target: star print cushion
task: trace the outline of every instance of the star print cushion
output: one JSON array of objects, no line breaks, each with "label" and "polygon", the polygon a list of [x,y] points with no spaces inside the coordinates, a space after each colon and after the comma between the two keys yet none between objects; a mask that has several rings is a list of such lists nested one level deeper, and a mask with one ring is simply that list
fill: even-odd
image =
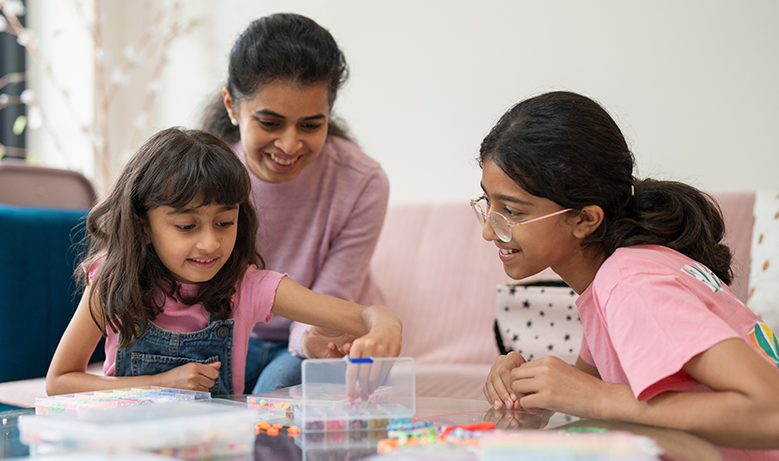
[{"label": "star print cushion", "polygon": [[779,191],[758,190],[755,195],[753,231],[751,245],[751,264],[749,282],[749,294],[748,303],[751,309],[763,319],[765,323],[775,332],[779,332]]},{"label": "star print cushion", "polygon": [[636,246],[619,249],[603,263],[591,285],[576,301],[585,331],[580,356],[586,363],[596,366],[604,381],[629,384],[636,398],[643,401],[667,390],[707,390],[681,369],[692,357],[727,339],[741,338],[758,349],[769,362],[776,363],[749,338],[761,324],[760,318],[736,298],[728,287],[705,266],[671,249],[660,246]]},{"label": "star print cushion", "polygon": [[582,327],[575,304],[577,294],[562,281],[523,283],[502,284],[497,286],[496,339],[502,353],[513,350],[519,352],[528,361],[550,355],[554,355],[571,364],[575,364],[582,338]]}]

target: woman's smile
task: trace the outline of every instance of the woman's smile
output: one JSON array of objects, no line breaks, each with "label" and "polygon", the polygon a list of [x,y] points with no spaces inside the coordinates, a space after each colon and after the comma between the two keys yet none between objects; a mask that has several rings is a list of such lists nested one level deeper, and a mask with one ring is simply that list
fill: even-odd
[{"label": "woman's smile", "polygon": [[268,157],[275,163],[280,166],[284,167],[293,166],[302,156],[302,155],[290,157],[286,157],[278,156],[273,153],[267,153]]}]

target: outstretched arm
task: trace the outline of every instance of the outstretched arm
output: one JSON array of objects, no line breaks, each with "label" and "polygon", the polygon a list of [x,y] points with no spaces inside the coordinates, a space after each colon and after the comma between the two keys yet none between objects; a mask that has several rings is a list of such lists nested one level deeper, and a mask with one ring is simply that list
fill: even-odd
[{"label": "outstretched arm", "polygon": [[544,408],[587,418],[612,419],[684,430],[724,447],[748,449],[779,449],[779,373],[742,339],[730,339],[719,343],[688,361],[682,369],[714,392],[665,392],[645,401],[638,401],[628,385],[605,382],[553,357],[549,357],[525,363],[511,371],[512,389],[519,397],[520,404],[526,408]]},{"label": "outstretched arm", "polygon": [[[349,214],[348,220],[343,228],[338,230],[333,239],[329,241],[327,253],[312,285],[306,286],[315,292],[350,301],[359,301],[366,283],[366,278],[370,272],[370,263],[380,235],[387,211],[389,194],[389,182],[382,169],[377,168],[364,178],[364,182],[355,185],[359,192]],[[290,339],[289,350],[295,355],[312,352],[304,350],[300,340],[309,341],[309,335],[318,331],[307,333],[310,327],[303,323],[293,322],[290,328]],[[342,347],[337,347],[338,352],[343,352]],[[340,338],[340,345],[347,338]],[[314,357],[325,357],[323,354]]]},{"label": "outstretched arm", "polygon": [[54,395],[141,386],[156,386],[207,391],[214,385],[214,380],[218,375],[219,363],[207,365],[196,363],[187,364],[157,375],[130,377],[107,377],[86,373],[88,362],[102,335],[102,328],[94,322],[89,309],[89,288],[87,288],[55,352],[46,377],[46,391],[48,395]]},{"label": "outstretched arm", "polygon": [[340,332],[357,337],[352,343],[349,352],[350,357],[397,357],[400,351],[402,330],[401,322],[391,310],[382,306],[364,306],[314,292],[286,277],[281,280],[276,292],[272,312],[293,320]]}]

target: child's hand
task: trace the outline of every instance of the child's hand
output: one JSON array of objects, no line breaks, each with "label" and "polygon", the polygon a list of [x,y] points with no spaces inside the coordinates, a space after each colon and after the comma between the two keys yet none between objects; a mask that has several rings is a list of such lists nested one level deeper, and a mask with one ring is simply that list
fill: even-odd
[{"label": "child's hand", "polygon": [[519,399],[512,389],[512,370],[527,362],[521,354],[512,351],[509,354],[500,356],[492,367],[490,371],[483,389],[484,395],[494,408],[498,410],[503,408],[507,409],[520,408]]},{"label": "child's hand", "polygon": [[[548,356],[525,363],[511,371],[511,388],[519,398],[517,405],[527,409],[533,409],[542,408],[578,416],[592,418],[601,418],[594,410],[601,402],[614,400],[618,394],[616,387],[630,388],[626,385],[607,383],[577,368],[554,356]],[[628,395],[632,398],[632,392],[628,390]]]},{"label": "child's hand", "polygon": [[215,385],[215,381],[219,375],[218,371],[221,366],[221,362],[216,362],[208,364],[197,363],[193,362],[175,368],[169,371],[156,375],[159,381],[159,386],[172,388],[193,390],[206,392]]},{"label": "child's hand", "polygon": [[367,334],[354,340],[349,351],[349,358],[372,357],[396,357],[400,354],[402,335],[402,326],[398,317],[388,308],[381,306],[371,306],[364,309],[363,318],[370,330]]}]

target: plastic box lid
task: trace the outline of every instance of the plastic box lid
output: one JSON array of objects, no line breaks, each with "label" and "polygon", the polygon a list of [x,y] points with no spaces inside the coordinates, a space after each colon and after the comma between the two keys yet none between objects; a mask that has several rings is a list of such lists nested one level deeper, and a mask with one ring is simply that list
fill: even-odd
[{"label": "plastic box lid", "polygon": [[31,451],[40,454],[77,451],[118,453],[141,451],[151,451],[207,444],[218,445],[221,453],[247,453],[253,451],[254,429],[257,413],[248,409],[241,403],[215,401],[195,401],[174,402],[163,405],[140,405],[108,409],[101,411],[76,411],[58,414],[20,416],[19,421],[20,441],[31,446]]},{"label": "plastic box lid", "polygon": [[198,401],[211,399],[210,393],[188,390],[150,386],[68,394],[36,398],[35,403],[36,414],[51,414],[94,409],[102,409],[159,403],[166,403],[184,401]]}]

